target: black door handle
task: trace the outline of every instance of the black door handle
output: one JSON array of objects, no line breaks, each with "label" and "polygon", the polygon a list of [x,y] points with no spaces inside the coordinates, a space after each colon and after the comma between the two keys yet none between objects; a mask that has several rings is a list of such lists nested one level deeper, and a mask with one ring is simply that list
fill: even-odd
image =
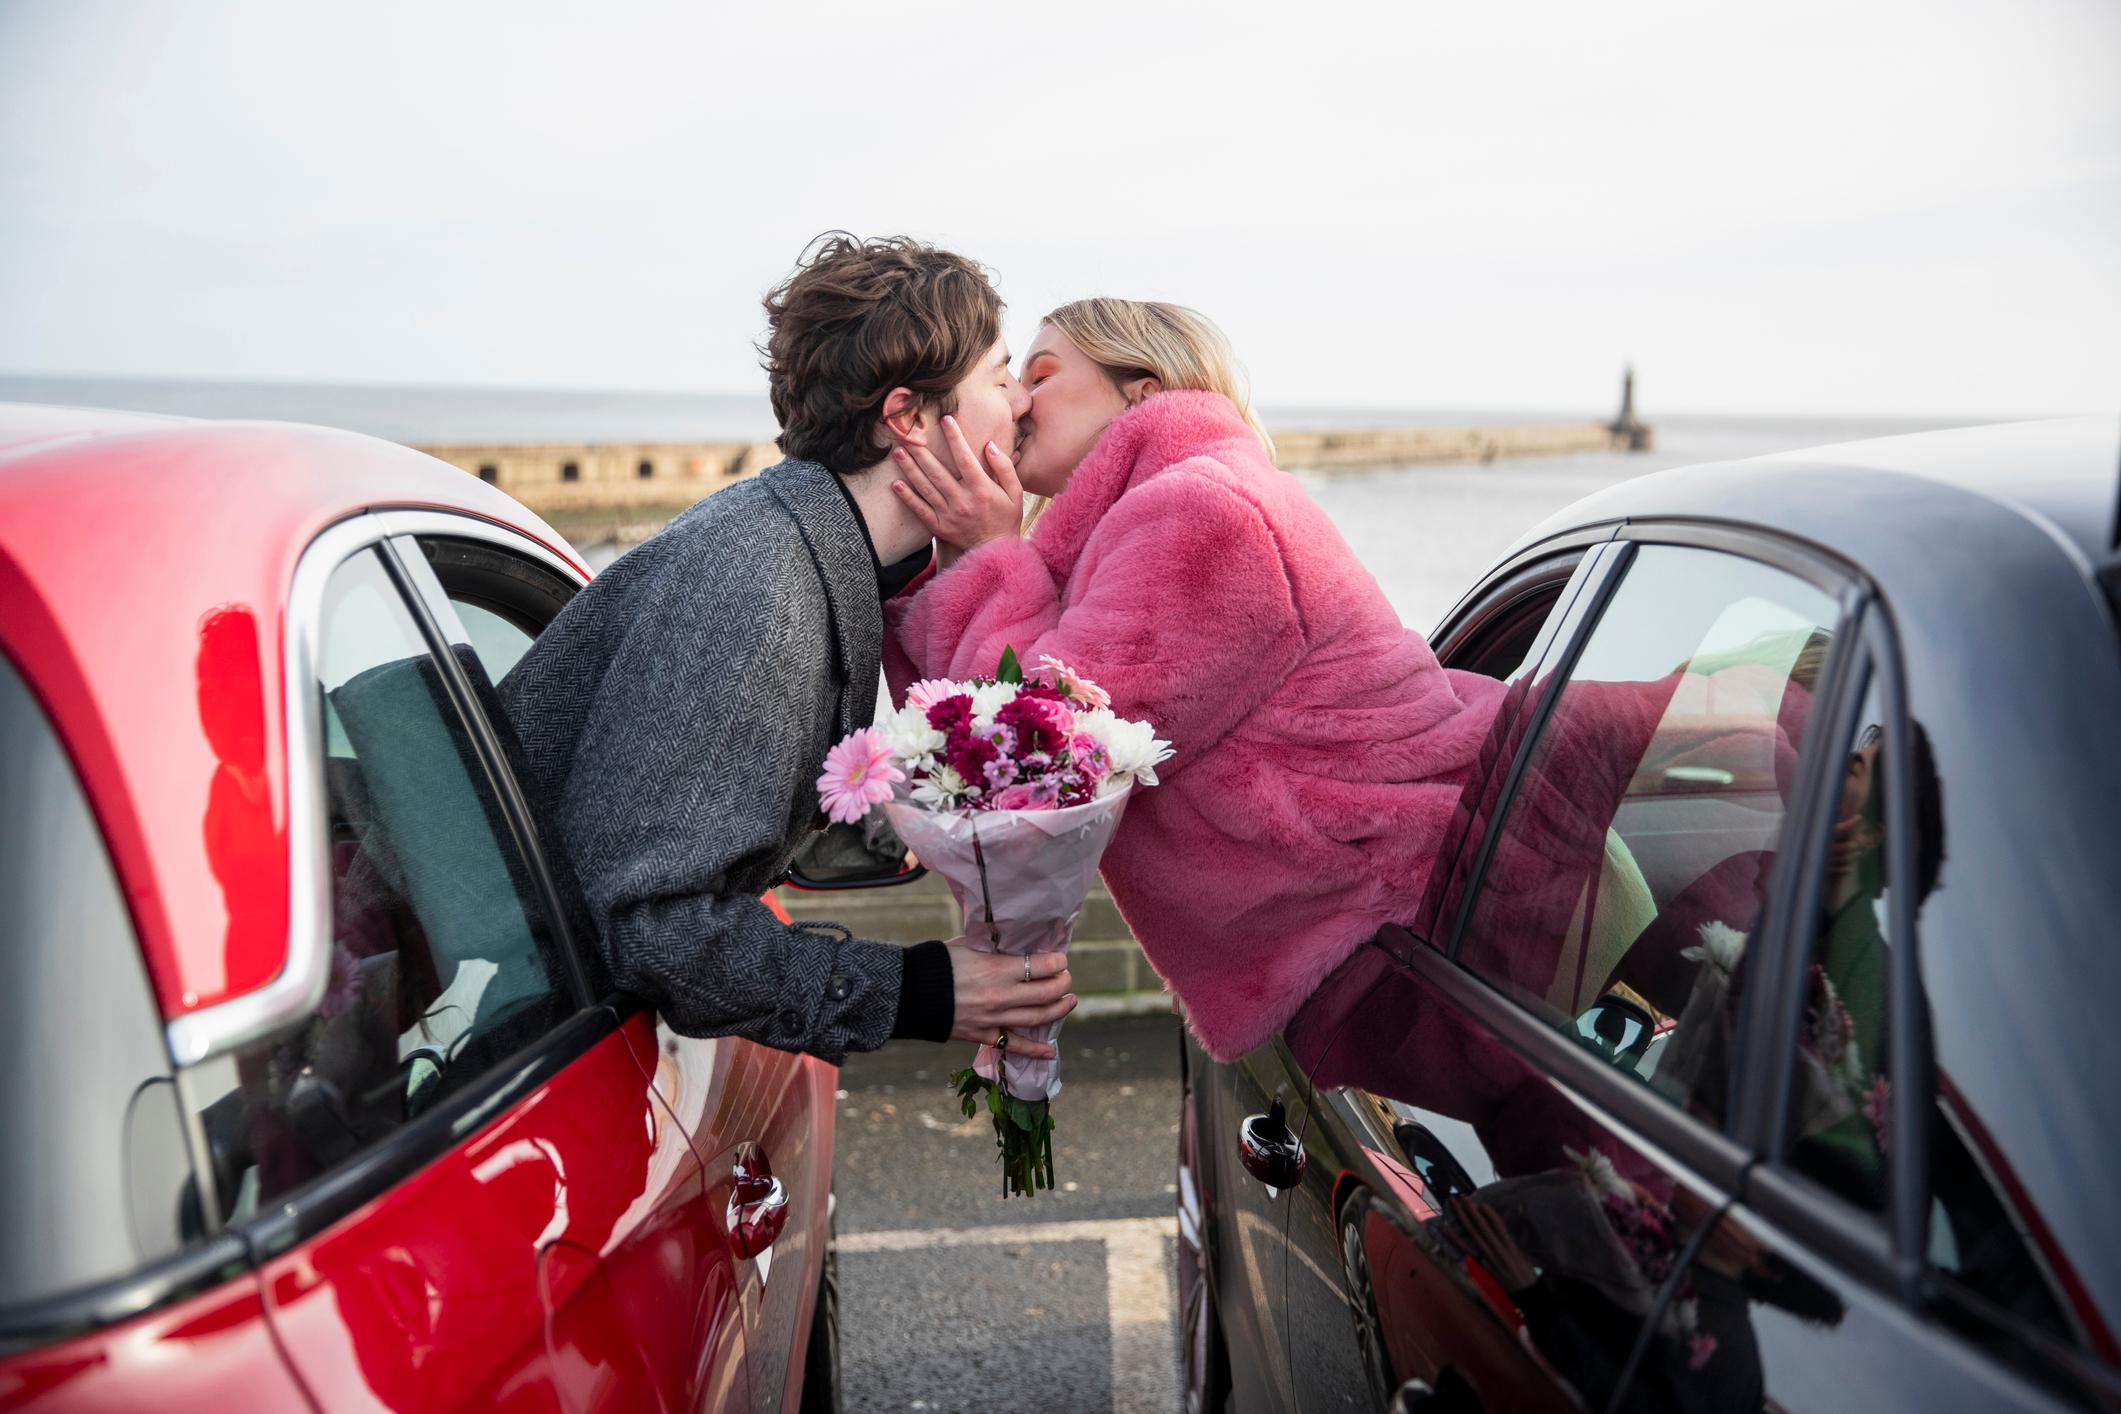
[{"label": "black door handle", "polygon": [[1285,1109],[1281,1100],[1275,1099],[1268,1114],[1250,1116],[1241,1124],[1239,1140],[1241,1160],[1248,1173],[1271,1188],[1282,1190],[1293,1189],[1300,1183],[1306,1161],[1301,1145],[1286,1123]]}]

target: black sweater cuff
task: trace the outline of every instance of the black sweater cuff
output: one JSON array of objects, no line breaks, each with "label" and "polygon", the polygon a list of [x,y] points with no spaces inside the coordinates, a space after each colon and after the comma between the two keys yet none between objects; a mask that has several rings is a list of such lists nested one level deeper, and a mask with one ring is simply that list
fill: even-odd
[{"label": "black sweater cuff", "polygon": [[948,946],[940,941],[926,941],[904,950],[904,968],[892,1034],[893,1039],[916,1039],[940,1042],[948,1040],[954,1023],[954,969]]}]

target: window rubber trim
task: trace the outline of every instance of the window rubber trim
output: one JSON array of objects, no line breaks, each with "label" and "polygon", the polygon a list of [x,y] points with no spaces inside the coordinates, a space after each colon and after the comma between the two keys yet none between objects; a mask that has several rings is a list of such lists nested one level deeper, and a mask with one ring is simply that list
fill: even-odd
[{"label": "window rubber trim", "polygon": [[0,1312],[0,1360],[129,1321],[248,1274],[247,1252],[240,1240],[224,1232],[128,1274]]}]

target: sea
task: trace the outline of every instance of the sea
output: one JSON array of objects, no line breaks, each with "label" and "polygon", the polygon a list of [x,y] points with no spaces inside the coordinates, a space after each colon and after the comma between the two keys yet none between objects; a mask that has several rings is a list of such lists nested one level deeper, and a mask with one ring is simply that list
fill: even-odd
[{"label": "sea", "polygon": [[[1329,473],[1296,471],[1410,625],[1427,631],[1521,533],[1577,499],[1621,480],[1651,471],[1995,420],[1975,417],[1961,422],[1890,418],[1675,414],[1642,411],[1655,430],[1655,449]],[[330,425],[409,444],[764,440],[777,428],[764,396],[705,392],[417,386],[341,383],[221,382],[0,374],[0,401],[55,403],[207,418],[280,420]],[[1261,406],[1270,429],[1301,430],[1600,421],[1612,409],[1281,408]],[[621,546],[581,546],[593,565],[609,562]]]}]

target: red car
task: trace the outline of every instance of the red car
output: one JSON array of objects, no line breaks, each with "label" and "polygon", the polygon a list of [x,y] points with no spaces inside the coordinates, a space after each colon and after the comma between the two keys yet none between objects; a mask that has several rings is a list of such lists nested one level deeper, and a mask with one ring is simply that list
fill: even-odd
[{"label": "red car", "polygon": [[493,686],[589,574],[562,539],[514,501],[441,462],[375,439],[305,426],[204,423],[82,410],[0,406],[0,1199],[0,1409],[837,1409],[837,1323],[831,1256],[832,1067],[738,1041],[682,1039],[607,987],[558,843],[531,806]]}]

